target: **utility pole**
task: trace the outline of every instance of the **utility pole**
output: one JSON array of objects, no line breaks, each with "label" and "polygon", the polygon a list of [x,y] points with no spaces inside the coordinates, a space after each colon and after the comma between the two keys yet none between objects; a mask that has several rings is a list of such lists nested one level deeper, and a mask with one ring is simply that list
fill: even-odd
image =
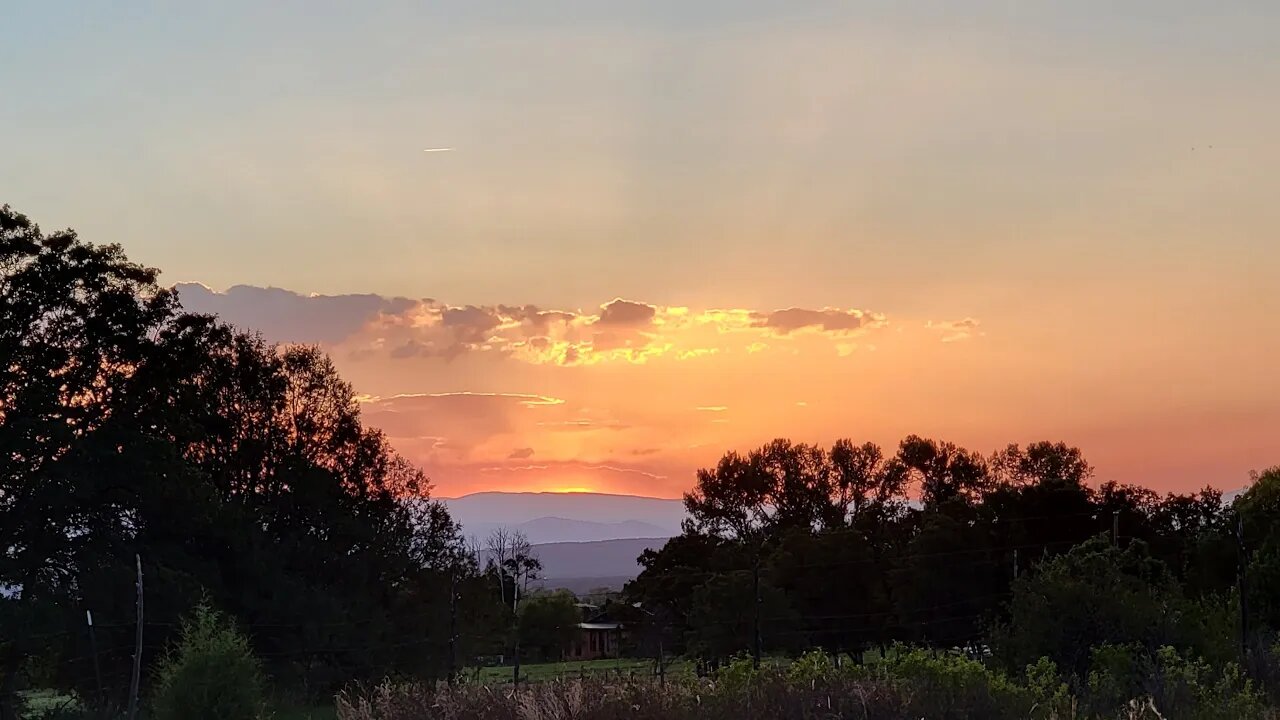
[{"label": "utility pole", "polygon": [[513,677],[513,685],[518,686],[520,679],[520,627],[518,614],[516,608],[518,589],[518,582],[513,582],[513,614],[514,636],[514,654]]},{"label": "utility pole", "polygon": [[1244,541],[1242,516],[1237,515],[1236,535],[1238,547],[1238,591],[1240,598],[1240,623],[1242,662],[1247,673],[1249,666],[1248,661],[1249,657],[1248,598],[1247,572],[1248,554]]},{"label": "utility pole", "polygon": [[661,686],[665,686],[665,654],[664,649],[665,627],[665,613],[661,614],[664,608],[659,607],[655,612],[650,613],[656,622],[658,637],[657,636],[658,652],[658,673]]},{"label": "utility pole", "polygon": [[760,616],[762,601],[760,586],[760,569],[759,554],[757,554],[753,570],[754,598],[754,630],[753,653],[753,667],[758,670],[761,660],[761,620]]},{"label": "utility pole", "polygon": [[517,627],[514,650],[513,680],[513,684],[518,686],[520,679],[520,643],[518,627]]},{"label": "utility pole", "polygon": [[137,713],[141,666],[144,618],[143,574],[141,566],[140,555],[135,554],[137,577],[136,582],[137,598],[136,602],[137,612],[137,621],[135,640],[135,648],[128,709],[128,720],[135,720]]},{"label": "utility pole", "polygon": [[458,636],[457,631],[457,602],[458,598],[456,577],[456,573],[450,573],[450,619],[448,683],[454,685],[457,672],[457,665],[456,648]]},{"label": "utility pole", "polygon": [[91,651],[93,658],[93,663],[98,694],[99,712],[105,715],[106,711],[106,697],[103,684],[96,641],[96,637],[91,610],[86,609],[86,618]]},{"label": "utility pole", "polygon": [[662,634],[663,630],[661,626],[659,626],[658,651],[658,668],[660,684],[661,686],[665,686],[665,660]]},{"label": "utility pole", "polygon": [[1120,523],[1120,511],[1116,509],[1113,513],[1113,523],[1112,534],[1113,546],[1118,547]]}]

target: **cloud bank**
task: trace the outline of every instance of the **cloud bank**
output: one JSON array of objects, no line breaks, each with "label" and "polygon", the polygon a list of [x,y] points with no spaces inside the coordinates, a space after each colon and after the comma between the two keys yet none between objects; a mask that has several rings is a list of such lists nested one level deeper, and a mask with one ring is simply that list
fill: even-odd
[{"label": "cloud bank", "polygon": [[364,421],[382,430],[397,450],[425,468],[444,495],[487,489],[559,490],[582,489],[673,496],[686,489],[695,471],[726,449],[746,447],[781,432],[826,432],[832,419],[853,415],[875,424],[874,408],[891,408],[894,415],[912,412],[912,402],[932,410],[945,400],[936,387],[924,387],[909,364],[948,343],[981,336],[975,319],[928,323],[908,318],[894,324],[882,313],[860,307],[694,308],[617,297],[585,309],[548,308],[526,303],[455,304],[429,298],[391,298],[374,295],[316,295],[241,285],[219,292],[197,283],[176,287],[186,310],[213,314],[236,326],[258,330],[270,341],[317,343],[330,354],[359,393]]},{"label": "cloud bank", "polygon": [[818,336],[833,340],[832,347],[843,354],[850,346],[849,339],[887,326],[884,315],[858,308],[790,308],[768,311],[745,309],[711,309],[695,311],[679,306],[663,306],[616,298],[589,311],[546,309],[533,305],[452,305],[432,299],[385,298],[375,295],[304,295],[277,288],[235,287],[221,293],[199,284],[181,284],[176,287],[186,309],[217,315],[231,324],[260,330],[268,339],[285,342],[316,342],[345,350],[356,357],[383,357],[395,360],[430,358],[452,360],[467,354],[492,354],[531,364],[570,366],[617,362],[641,364],[659,359],[693,360],[723,353],[756,353],[803,336]]}]

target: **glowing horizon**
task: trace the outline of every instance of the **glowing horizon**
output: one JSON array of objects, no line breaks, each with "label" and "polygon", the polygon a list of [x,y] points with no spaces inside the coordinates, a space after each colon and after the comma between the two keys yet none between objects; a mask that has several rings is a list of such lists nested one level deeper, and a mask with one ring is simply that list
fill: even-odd
[{"label": "glowing horizon", "polygon": [[912,433],[983,451],[1046,439],[1080,446],[1102,479],[1141,483],[1161,491],[1240,487],[1249,471],[1280,463],[1279,292],[1280,53],[1273,52],[1280,3],[1243,0],[1227,11],[1189,0],[1142,3],[878,2],[593,3],[565,0],[506,5],[498,16],[484,2],[379,0],[352,10],[233,1],[123,12],[112,6],[27,4],[8,13],[17,34],[0,47],[0,72],[9,102],[0,113],[0,134],[16,139],[0,167],[3,201],[50,228],[72,227],[91,242],[120,243],[134,261],[163,269],[163,283],[182,282],[183,302],[279,341],[318,343],[360,394],[363,415],[434,478],[437,493],[568,488],[675,498],[727,450],[746,450],[779,436],[825,445],[842,436],[891,448]]},{"label": "glowing horizon", "polygon": [[[725,451],[746,451],[776,437],[827,445],[839,438],[876,442],[889,453],[910,433],[950,441],[986,454],[1013,444],[1047,440],[1079,445],[1098,470],[1097,481],[1116,480],[1183,492],[1209,485],[1228,490],[1244,485],[1248,471],[1275,463],[1267,440],[1280,411],[1253,394],[1267,358],[1255,357],[1252,370],[1208,388],[1183,387],[1172,397],[1166,388],[1206,358],[1188,358],[1156,367],[1136,348],[1150,339],[1118,334],[1111,347],[1133,350],[1132,361],[1099,373],[1088,347],[1065,352],[1063,344],[1029,345],[1005,329],[967,315],[953,321],[845,307],[760,309],[663,306],[616,298],[589,310],[550,310],[524,303],[474,305],[362,295],[323,296],[241,286],[222,292],[191,283],[177,287],[185,305],[282,341],[320,343],[359,392],[365,422],[382,429],[401,452],[428,471],[440,495],[457,496],[479,491],[592,492],[677,498],[692,485],[696,469],[713,465]],[[1221,429],[1221,435],[1203,435],[1209,425]]]}]

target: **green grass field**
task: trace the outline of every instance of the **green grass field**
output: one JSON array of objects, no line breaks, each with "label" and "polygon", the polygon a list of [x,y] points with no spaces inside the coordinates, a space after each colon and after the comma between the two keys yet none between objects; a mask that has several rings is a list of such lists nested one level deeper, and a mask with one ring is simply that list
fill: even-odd
[{"label": "green grass field", "polygon": [[[655,662],[650,659],[623,658],[521,665],[521,681],[537,681],[585,675],[616,674],[651,677],[655,672]],[[492,666],[480,668],[468,668],[464,675],[466,680],[488,684],[512,682],[514,669],[510,666]],[[686,661],[673,659],[667,661],[666,673],[668,677],[684,674],[693,674],[693,665]]]}]

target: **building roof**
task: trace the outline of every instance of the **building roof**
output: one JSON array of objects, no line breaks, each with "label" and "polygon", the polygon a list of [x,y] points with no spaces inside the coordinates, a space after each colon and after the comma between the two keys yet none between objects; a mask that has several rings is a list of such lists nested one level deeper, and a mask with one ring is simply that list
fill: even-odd
[{"label": "building roof", "polygon": [[577,628],[584,630],[616,630],[621,627],[621,623],[578,623]]}]

